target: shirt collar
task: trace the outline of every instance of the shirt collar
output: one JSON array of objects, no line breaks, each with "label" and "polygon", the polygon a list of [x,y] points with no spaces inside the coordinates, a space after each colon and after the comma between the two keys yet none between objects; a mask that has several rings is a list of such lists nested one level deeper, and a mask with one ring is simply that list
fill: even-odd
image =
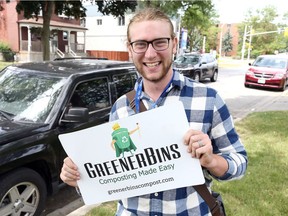
[{"label": "shirt collar", "polygon": [[[174,87],[181,89],[183,87],[184,83],[183,84],[184,80],[184,76],[179,73],[180,72],[174,71],[174,75],[172,81],[172,83],[171,83],[174,89]],[[136,82],[134,88],[135,92],[137,89],[139,84],[142,80],[142,77],[139,77]]]}]

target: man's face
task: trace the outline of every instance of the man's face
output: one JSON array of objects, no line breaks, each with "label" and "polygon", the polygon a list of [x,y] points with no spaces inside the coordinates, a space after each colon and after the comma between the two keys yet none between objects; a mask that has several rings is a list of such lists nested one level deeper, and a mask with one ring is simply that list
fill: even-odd
[{"label": "man's face", "polygon": [[148,45],[148,49],[143,53],[135,53],[130,45],[128,45],[129,54],[133,61],[138,71],[143,77],[145,79],[153,82],[157,82],[161,80],[168,72],[172,72],[172,61],[173,53],[176,53],[177,42],[177,38],[171,39],[171,31],[169,25],[166,21],[158,21],[146,21],[133,23],[130,27],[129,33],[130,37],[130,42],[139,41],[139,40],[152,41],[159,38],[170,38],[169,47],[165,50],[161,51],[157,51],[152,47],[152,43]]}]

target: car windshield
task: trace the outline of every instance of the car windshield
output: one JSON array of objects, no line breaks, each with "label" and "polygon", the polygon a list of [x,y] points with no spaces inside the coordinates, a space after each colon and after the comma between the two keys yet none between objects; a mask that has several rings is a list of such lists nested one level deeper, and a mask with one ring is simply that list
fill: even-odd
[{"label": "car windshield", "polygon": [[199,57],[197,56],[191,55],[189,56],[179,56],[175,61],[175,63],[182,64],[193,64],[193,65],[198,63],[199,59]]},{"label": "car windshield", "polygon": [[283,58],[262,57],[258,57],[253,64],[253,66],[260,67],[265,67],[276,68],[283,69],[287,68],[287,60]]},{"label": "car windshield", "polygon": [[61,90],[66,79],[61,77],[53,77],[41,74],[41,75],[35,72],[23,71],[18,71],[7,68],[0,73],[0,110],[11,116],[11,120],[16,121],[25,121],[39,123],[44,123],[50,112]]}]

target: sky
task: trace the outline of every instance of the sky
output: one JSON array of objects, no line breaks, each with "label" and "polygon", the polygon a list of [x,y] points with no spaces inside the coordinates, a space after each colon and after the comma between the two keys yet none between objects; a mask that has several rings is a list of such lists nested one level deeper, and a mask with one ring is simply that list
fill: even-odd
[{"label": "sky", "polygon": [[244,20],[245,15],[249,9],[256,11],[256,9],[261,9],[265,7],[265,6],[272,5],[276,7],[278,12],[281,14],[288,11],[287,2],[287,0],[213,0],[215,7],[218,12],[220,16],[220,22],[229,23],[233,23],[240,22]]}]

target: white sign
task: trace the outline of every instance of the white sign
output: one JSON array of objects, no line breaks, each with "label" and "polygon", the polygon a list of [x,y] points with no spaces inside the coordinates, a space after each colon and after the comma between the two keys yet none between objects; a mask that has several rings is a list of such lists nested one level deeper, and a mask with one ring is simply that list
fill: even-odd
[{"label": "white sign", "polygon": [[78,167],[82,178],[77,182],[86,205],[94,204],[98,203],[162,191],[187,186],[202,184],[205,182],[199,160],[192,158],[183,142],[183,137],[189,126],[182,103],[178,102],[144,112],[139,114],[79,131],[60,135],[59,138],[65,150],[69,156]]}]

